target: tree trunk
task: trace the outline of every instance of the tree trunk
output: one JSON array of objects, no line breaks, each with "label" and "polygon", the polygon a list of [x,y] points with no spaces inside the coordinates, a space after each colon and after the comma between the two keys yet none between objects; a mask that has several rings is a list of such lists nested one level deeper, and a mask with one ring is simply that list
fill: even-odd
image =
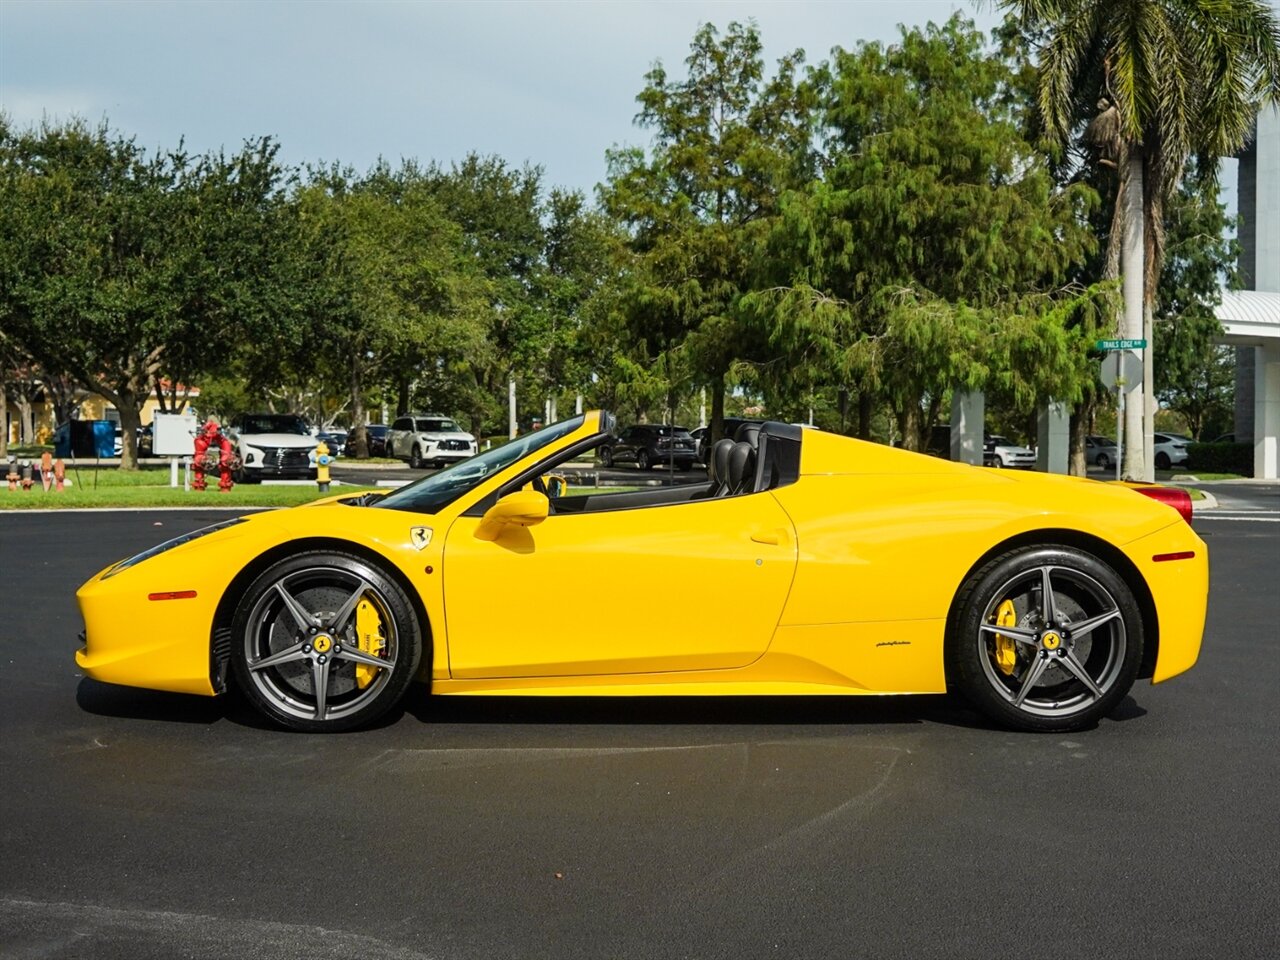
[{"label": "tree trunk", "polygon": [[7,395],[4,384],[0,381],[0,459],[7,457],[8,452],[9,430],[8,418]]},{"label": "tree trunk", "polygon": [[[1124,191],[1123,247],[1121,257],[1121,268],[1124,305],[1123,337],[1127,339],[1141,339],[1143,335],[1143,309],[1145,280],[1144,263],[1144,229],[1143,152],[1140,147],[1131,146],[1125,168],[1127,180]],[[1140,387],[1127,394],[1125,413],[1125,442],[1122,473],[1127,480],[1142,480],[1146,476],[1143,437],[1145,395]]]},{"label": "tree trunk", "polygon": [[1144,233],[1143,334],[1148,346],[1144,349],[1143,392],[1145,399],[1143,407],[1143,447],[1146,454],[1144,480],[1154,481],[1154,417],[1157,405],[1154,389],[1154,309],[1164,253],[1163,195],[1160,183],[1154,173],[1146,179]]},{"label": "tree trunk", "polygon": [[401,378],[397,384],[397,404],[396,417],[405,416],[411,413],[410,381],[406,378]]},{"label": "tree trunk", "polygon": [[1085,438],[1089,433],[1094,414],[1095,400],[1091,395],[1074,408],[1070,422],[1069,459],[1068,475],[1082,477],[1087,476],[1087,460]]},{"label": "tree trunk", "polygon": [[711,382],[712,409],[710,426],[711,438],[711,444],[708,444],[708,449],[723,436],[724,424],[724,408],[725,382],[723,376],[718,376]]},{"label": "tree trunk", "polygon": [[137,432],[141,425],[141,404],[136,396],[130,393],[121,395],[114,401],[120,416],[120,425],[122,433],[122,444],[120,470],[138,470],[137,453]]},{"label": "tree trunk", "polygon": [[903,435],[902,444],[905,449],[919,452],[921,448],[921,421],[920,408],[918,402],[909,402],[903,410],[899,411],[898,418],[900,431]]},{"label": "tree trunk", "polygon": [[870,392],[864,389],[859,391],[858,400],[858,423],[856,436],[860,439],[869,441],[871,436],[873,409],[873,398]]},{"label": "tree trunk", "polygon": [[365,411],[363,403],[363,393],[358,361],[353,358],[350,369],[350,394],[352,407],[351,414],[351,421],[356,427],[356,457],[366,459],[369,455],[367,433],[364,428],[365,420]]}]

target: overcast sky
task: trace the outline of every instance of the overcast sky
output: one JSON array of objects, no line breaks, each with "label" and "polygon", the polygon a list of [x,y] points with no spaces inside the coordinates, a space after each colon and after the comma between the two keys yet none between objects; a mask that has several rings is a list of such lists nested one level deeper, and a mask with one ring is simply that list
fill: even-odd
[{"label": "overcast sky", "polygon": [[967,0],[870,0],[767,2],[342,2],[275,0],[196,2],[93,2],[0,0],[0,107],[20,126],[75,114],[137,136],[146,147],[173,147],[182,136],[197,153],[222,146],[235,150],[245,138],[269,134],[279,139],[286,163],[339,160],[363,170],[380,156],[450,162],[474,151],[543,165],[548,183],[589,191],[605,175],[604,150],[617,143],[647,144],[647,134],[631,125],[644,74],[657,59],[679,77],[692,35],[700,23],[756,19],[770,64],[790,49],[803,48],[811,64],[825,59],[833,46],[897,38],[897,23],[942,22],[958,9],[987,29],[997,21],[990,4],[979,10]]}]

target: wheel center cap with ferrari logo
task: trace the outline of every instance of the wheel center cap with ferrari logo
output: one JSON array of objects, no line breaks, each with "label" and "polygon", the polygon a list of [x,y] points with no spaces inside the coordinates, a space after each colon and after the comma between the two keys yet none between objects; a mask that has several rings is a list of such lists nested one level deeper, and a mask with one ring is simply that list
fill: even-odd
[{"label": "wheel center cap with ferrari logo", "polygon": [[318,653],[323,654],[328,653],[333,644],[332,638],[326,634],[319,634],[312,639],[312,647]]},{"label": "wheel center cap with ferrari logo", "polygon": [[1054,651],[1059,649],[1062,644],[1062,638],[1058,633],[1051,631],[1044,633],[1041,637],[1041,644],[1043,648],[1048,651]]}]

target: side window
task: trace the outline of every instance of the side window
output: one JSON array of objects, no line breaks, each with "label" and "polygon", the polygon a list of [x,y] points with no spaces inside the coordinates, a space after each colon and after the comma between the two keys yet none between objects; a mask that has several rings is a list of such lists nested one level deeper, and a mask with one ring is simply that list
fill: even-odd
[{"label": "side window", "polygon": [[394,423],[391,429],[398,431],[405,431],[410,429],[409,420],[406,418],[398,418]]}]

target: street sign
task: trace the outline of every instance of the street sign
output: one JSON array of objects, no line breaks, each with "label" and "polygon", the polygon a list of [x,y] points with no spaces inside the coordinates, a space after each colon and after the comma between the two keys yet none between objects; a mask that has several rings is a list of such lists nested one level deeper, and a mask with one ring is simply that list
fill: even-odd
[{"label": "street sign", "polygon": [[1100,350],[1109,351],[1144,349],[1147,347],[1147,339],[1114,339],[1112,340],[1100,340],[1096,342],[1096,348]]},{"label": "street sign", "polygon": [[1100,378],[1107,388],[1112,390],[1121,389],[1124,393],[1131,392],[1143,383],[1143,364],[1140,356],[1127,350],[1112,352],[1100,361]]}]

